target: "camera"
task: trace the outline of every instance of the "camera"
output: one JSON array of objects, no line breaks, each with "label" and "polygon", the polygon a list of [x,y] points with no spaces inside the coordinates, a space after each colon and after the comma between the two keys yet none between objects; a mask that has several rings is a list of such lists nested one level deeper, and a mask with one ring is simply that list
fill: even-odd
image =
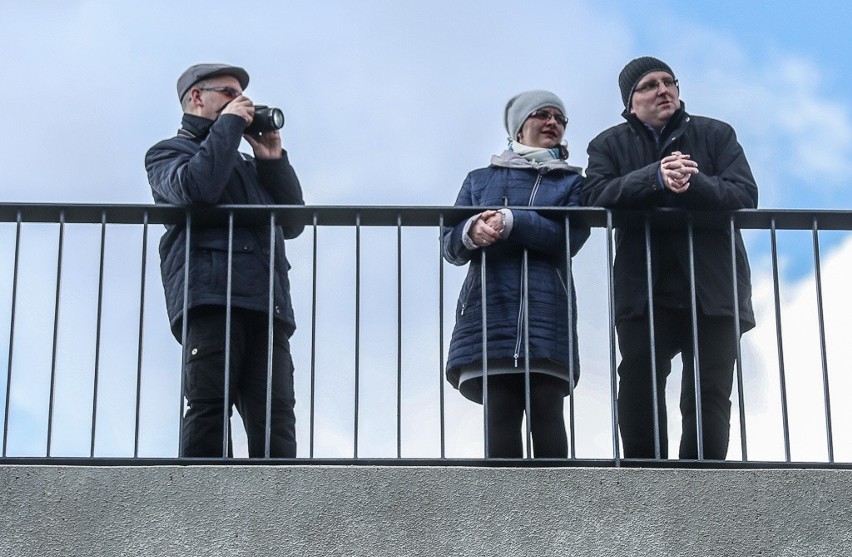
[{"label": "camera", "polygon": [[269,107],[265,105],[254,105],[255,111],[253,122],[244,129],[244,134],[256,135],[262,132],[274,131],[283,127],[285,120],[282,109]]}]

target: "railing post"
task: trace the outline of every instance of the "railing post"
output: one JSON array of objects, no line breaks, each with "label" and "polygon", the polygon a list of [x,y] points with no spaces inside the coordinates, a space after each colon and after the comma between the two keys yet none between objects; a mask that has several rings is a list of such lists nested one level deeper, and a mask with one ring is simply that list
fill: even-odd
[{"label": "railing post", "polygon": [[145,306],[145,294],[147,282],[146,278],[147,272],[147,256],[149,224],[149,214],[147,210],[143,212],[143,226],[142,247],[140,277],[140,309],[138,325],[137,360],[136,402],[134,457],[138,457],[139,450],[141,397],[144,328]]},{"label": "railing post", "polygon": [[613,458],[616,466],[621,466],[619,443],[618,411],[617,404],[618,397],[615,347],[616,343],[615,334],[614,286],[613,273],[613,264],[614,260],[613,249],[613,232],[612,211],[606,210],[606,233],[607,267],[608,304],[609,332],[610,379],[611,401],[612,439]]},{"label": "railing post", "polygon": [[64,246],[65,218],[65,211],[60,211],[59,222],[59,234],[57,256],[57,264],[55,298],[53,332],[51,362],[49,403],[48,411],[47,434],[46,456],[51,457],[52,430],[53,422],[55,399],[57,358],[61,297],[62,265]]},{"label": "railing post", "polygon": [[7,374],[5,395],[2,449],[2,456],[6,458],[7,454],[11,397],[13,359],[15,335],[15,325],[17,305],[17,294],[19,270],[20,245],[22,222],[22,215],[19,208],[16,213],[16,226],[13,271],[10,316],[10,326],[7,365]]},{"label": "railing post", "polygon": [[[105,243],[106,239],[106,212],[102,210],[101,217],[101,228],[99,258],[98,296],[96,312],[96,329],[95,358],[93,374],[93,387],[92,412],[90,442],[90,457],[94,457],[96,436],[97,415],[101,344],[103,300],[104,280]],[[138,446],[138,434],[136,437],[134,446]]]},{"label": "railing post", "polygon": [[659,460],[662,455],[661,441],[660,404],[658,390],[658,384],[656,352],[655,312],[654,297],[653,265],[651,243],[651,230],[649,216],[644,217],[646,268],[646,274],[648,295],[649,349],[652,393],[655,458]]},{"label": "railing post", "polygon": [[570,211],[567,211],[564,219],[565,239],[566,249],[565,253],[566,259],[566,283],[568,327],[569,360],[568,364],[569,398],[569,453],[568,457],[572,460],[576,458],[575,415],[575,375],[576,371],[575,364],[575,359],[577,348],[574,341],[574,335],[577,325],[574,314],[574,308],[576,303],[573,276],[572,248],[570,231],[571,227],[571,220]]},{"label": "railing post", "polygon": [[181,329],[181,346],[179,410],[178,455],[183,456],[183,446],[185,411],[185,405],[186,367],[188,351],[187,343],[188,335],[188,325],[189,317],[188,313],[189,297],[189,277],[192,222],[192,211],[185,209],[185,230],[183,278],[183,291]]},{"label": "railing post", "polygon": [[777,253],[776,220],[773,216],[771,220],[770,231],[774,295],[776,335],[777,350],[779,367],[779,373],[782,413],[782,422],[784,441],[785,460],[790,463],[791,455],[787,401],[786,378],[785,372],[782,327],[778,262]]},{"label": "railing post", "polygon": [[829,462],[834,462],[833,434],[832,429],[831,406],[828,371],[823,303],[818,225],[818,219],[814,216],[812,227],[813,251],[814,256],[816,296],[819,330],[820,348],[825,416],[827,449]]}]

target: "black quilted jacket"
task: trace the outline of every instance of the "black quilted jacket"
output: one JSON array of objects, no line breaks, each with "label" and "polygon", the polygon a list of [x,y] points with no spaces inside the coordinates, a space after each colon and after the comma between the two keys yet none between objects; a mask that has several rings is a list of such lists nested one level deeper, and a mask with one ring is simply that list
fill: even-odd
[{"label": "black quilted jacket", "polygon": [[[300,184],[285,152],[279,160],[257,160],[237,152],[245,124],[239,116],[226,114],[213,121],[185,113],[178,136],[157,143],[146,153],[145,164],[155,203],[188,206],[235,205],[304,205]],[[232,254],[232,306],[266,312],[269,306],[269,261],[270,231],[267,225],[258,227],[235,227],[230,250]],[[203,305],[226,305],[229,242],[227,227],[193,225],[190,236],[188,308]],[[160,242],[161,269],[168,313],[173,334],[180,340],[184,301],[186,226],[169,225]],[[273,309],[275,318],[283,321],[290,335],[296,328],[290,297],[288,275],[289,265],[285,253],[284,239],[297,237],[304,227],[281,224],[275,230]]]},{"label": "black quilted jacket", "polygon": [[[650,131],[633,114],[625,113],[626,122],[606,130],[589,143],[587,175],[582,192],[583,204],[614,208],[647,210],[661,208],[719,212],[757,208],[758,189],[744,153],[731,126],[718,120],[691,115],[680,109],[664,129],[658,145]],[[696,227],[694,231],[694,270],[698,308],[704,314],[714,316],[733,316],[735,312],[733,279],[736,278],[739,317],[744,331],[755,325],[751,299],[750,269],[740,230],[734,232],[736,271],[732,263],[730,229],[723,224],[711,227]],[[616,253],[614,267],[615,311],[617,320],[642,315],[647,311],[648,291],[645,232],[642,225],[616,229]],[[679,306],[690,307],[689,282],[689,237],[684,225],[656,229],[651,232],[651,256],[655,301],[666,300]],[[682,151],[698,163],[699,173],[691,177],[689,190],[679,195],[659,186],[657,179],[659,160],[673,151]]]}]

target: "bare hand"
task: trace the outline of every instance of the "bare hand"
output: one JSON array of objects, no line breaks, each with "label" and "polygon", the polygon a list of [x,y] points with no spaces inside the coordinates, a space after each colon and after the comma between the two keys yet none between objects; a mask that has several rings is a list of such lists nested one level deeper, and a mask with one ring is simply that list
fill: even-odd
[{"label": "bare hand", "polygon": [[475,245],[479,247],[487,247],[492,245],[500,239],[500,233],[503,227],[503,215],[498,211],[490,210],[486,210],[479,215],[470,228],[468,234]]},{"label": "bare hand", "polygon": [[246,121],[246,126],[250,125],[253,120],[255,111],[254,106],[251,100],[243,95],[240,95],[228,103],[222,110],[221,114],[232,114],[240,116]]},{"label": "bare hand", "polygon": [[504,217],[502,212],[498,211],[486,211],[491,215],[485,219],[485,224],[498,232],[502,232],[504,225]]},{"label": "bare hand", "polygon": [[258,133],[257,135],[245,134],[244,137],[251,146],[257,159],[280,159],[282,156],[282,145],[279,130]]},{"label": "bare hand", "polygon": [[660,165],[660,169],[664,184],[670,190],[675,193],[683,193],[688,190],[690,177],[699,172],[697,162],[691,160],[690,155],[675,151],[670,155],[662,159]]}]

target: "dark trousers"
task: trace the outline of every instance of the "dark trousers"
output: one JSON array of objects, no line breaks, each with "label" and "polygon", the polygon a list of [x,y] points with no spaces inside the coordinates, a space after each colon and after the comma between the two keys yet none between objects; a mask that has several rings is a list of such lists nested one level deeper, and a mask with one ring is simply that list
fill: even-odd
[{"label": "dark trousers", "polygon": [[[723,460],[728,452],[733,374],[737,350],[737,341],[733,317],[708,317],[699,313],[697,324],[702,422],[703,458]],[[626,458],[655,458],[655,446],[649,322],[646,315],[620,321],[617,327],[618,339],[622,360],[618,368],[619,380],[618,404],[619,424]],[[655,308],[655,340],[660,454],[661,458],[668,458],[668,445],[665,394],[666,380],[671,370],[671,359],[680,352],[683,362],[683,370],[680,406],[682,417],[682,435],[678,457],[684,459],[698,459],[698,440],[696,418],[695,370],[691,311]]]},{"label": "dark trousers", "polygon": [[[525,394],[525,374],[514,373],[488,376],[488,440],[489,446],[488,457],[497,458],[523,458],[522,435],[522,420],[526,409]],[[567,458],[567,440],[563,411],[564,401],[563,388],[560,384],[561,380],[546,374],[532,373],[530,377],[530,426],[535,458]]]},{"label": "dark trousers", "polygon": [[250,457],[265,457],[267,422],[267,390],[271,393],[270,457],[296,457],[293,372],[288,337],[282,325],[276,321],[273,326],[272,381],[268,390],[268,314],[232,307],[227,414],[229,420],[225,422],[225,353],[226,311],[222,306],[205,306],[191,310],[186,341],[185,396],[188,402],[183,424],[182,457],[222,457],[226,430],[228,434],[227,456],[232,456],[230,437],[230,416],[235,405],[245,425]]}]

